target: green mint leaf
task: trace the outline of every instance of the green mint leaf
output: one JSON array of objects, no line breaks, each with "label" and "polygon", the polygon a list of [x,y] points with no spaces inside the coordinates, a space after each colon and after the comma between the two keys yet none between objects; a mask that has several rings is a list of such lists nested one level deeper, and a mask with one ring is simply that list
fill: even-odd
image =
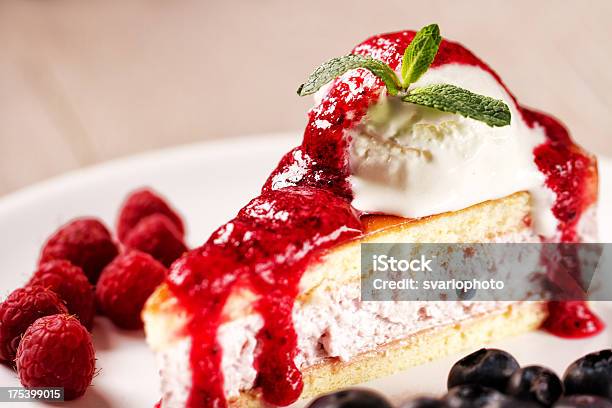
[{"label": "green mint leaf", "polygon": [[394,71],[386,64],[381,61],[366,56],[350,54],[345,56],[331,59],[320,66],[310,75],[306,82],[299,87],[297,91],[298,95],[303,96],[315,93],[318,90],[324,85],[341,75],[350,70],[358,68],[363,68],[367,69],[383,81],[388,89],[389,94],[396,95],[401,87],[398,79]]},{"label": "green mint leaf", "polygon": [[433,61],[438,51],[441,39],[439,28],[437,24],[431,24],[419,30],[403,54],[401,73],[402,79],[402,85],[405,89],[412,83],[416,82],[427,70]]},{"label": "green mint leaf", "polygon": [[437,84],[414,89],[407,95],[402,97],[403,101],[412,103],[437,109],[442,111],[454,113],[483,122],[492,127],[505,126],[510,124],[511,118],[511,114],[507,105],[501,100],[473,93],[467,90],[448,84]]}]

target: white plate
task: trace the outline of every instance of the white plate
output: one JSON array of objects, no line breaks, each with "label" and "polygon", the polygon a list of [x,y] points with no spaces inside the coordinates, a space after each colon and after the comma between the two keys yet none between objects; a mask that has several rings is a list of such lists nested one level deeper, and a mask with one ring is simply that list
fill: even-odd
[{"label": "white plate", "polygon": [[[224,142],[208,143],[182,147],[136,156],[72,173],[18,192],[0,200],[0,295],[2,299],[27,280],[35,267],[40,248],[46,237],[62,223],[77,216],[92,215],[100,217],[110,225],[114,225],[116,212],[126,194],[132,189],[145,185],[151,186],[168,197],[174,206],[181,211],[187,222],[189,244],[194,245],[202,243],[214,229],[230,218],[251,198],[256,195],[265,178],[288,149],[300,142],[297,134],[270,136],[256,136]],[[145,345],[143,333],[117,330],[107,319],[98,317],[95,322],[93,334],[100,372],[83,398],[64,405],[72,407],[152,407],[159,397],[158,379],[153,357]],[[612,342],[612,304],[599,304],[596,309],[606,322],[609,329],[595,338],[584,340],[563,340],[541,332],[531,333],[494,345],[512,352],[522,364],[544,364],[561,373],[570,362],[588,352],[610,346]],[[366,384],[380,390],[396,401],[415,393],[443,394],[448,369],[459,356],[453,356]],[[601,194],[600,215],[601,239],[608,242],[612,237],[612,162],[600,159]],[[5,367],[0,367],[0,386],[19,386],[15,372]],[[40,406],[35,404],[15,403],[17,407]]]}]

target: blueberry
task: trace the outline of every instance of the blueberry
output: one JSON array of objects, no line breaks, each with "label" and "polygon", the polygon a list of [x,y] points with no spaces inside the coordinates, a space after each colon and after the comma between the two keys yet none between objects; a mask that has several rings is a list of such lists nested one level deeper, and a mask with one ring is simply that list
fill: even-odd
[{"label": "blueberry", "polygon": [[419,397],[421,398],[414,399],[406,402],[401,405],[400,408],[449,408],[445,401],[438,399],[427,397]]},{"label": "blueberry", "polygon": [[554,406],[554,408],[612,408],[612,403],[611,401],[601,397],[586,395],[574,395],[567,397],[563,398],[557,402]]},{"label": "blueberry", "polygon": [[450,389],[444,398],[449,408],[505,408],[514,407],[517,405],[512,405],[512,400],[508,397],[494,389],[485,387],[475,384],[458,385]]},{"label": "blueberry", "polygon": [[588,354],[572,363],[567,369],[564,375],[565,395],[571,395],[579,394],[586,395],[594,395],[612,399],[612,349],[608,349]]},{"label": "blueberry", "polygon": [[356,389],[347,389],[324,395],[321,396],[313,400],[307,407],[310,408],[392,408],[392,405],[380,394],[370,390],[354,388]]},{"label": "blueberry", "polygon": [[447,385],[449,389],[458,385],[469,384],[477,384],[504,392],[510,376],[520,367],[515,358],[505,351],[494,349],[485,349],[483,348],[465,357],[454,364],[450,371],[448,378]]},{"label": "blueberry", "polygon": [[552,371],[546,368],[538,366],[528,366],[519,369],[511,376],[506,389],[506,394],[521,400],[538,402],[540,404],[546,406],[550,406],[562,396],[563,392],[563,384],[557,375]]}]

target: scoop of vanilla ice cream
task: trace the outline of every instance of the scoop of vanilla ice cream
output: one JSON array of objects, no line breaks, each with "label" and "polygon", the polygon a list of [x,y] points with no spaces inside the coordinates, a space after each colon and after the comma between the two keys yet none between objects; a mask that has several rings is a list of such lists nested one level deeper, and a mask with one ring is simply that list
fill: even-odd
[{"label": "scoop of vanilla ice cream", "polygon": [[350,131],[351,140],[350,151],[351,184],[354,197],[352,206],[367,213],[381,213],[410,218],[415,218],[461,209],[484,201],[503,197],[519,191],[530,191],[533,201],[533,219],[536,232],[545,236],[553,236],[558,223],[551,210],[556,195],[544,185],[544,175],[535,167],[533,149],[545,141],[544,129],[538,126],[530,128],[522,118],[510,96],[491,74],[481,68],[456,64],[450,64],[428,70],[414,87],[440,83],[449,83],[480,94],[505,101],[511,112],[511,125],[503,127],[491,127],[484,123],[458,115],[404,102],[383,92],[378,102],[371,106],[364,120]]}]

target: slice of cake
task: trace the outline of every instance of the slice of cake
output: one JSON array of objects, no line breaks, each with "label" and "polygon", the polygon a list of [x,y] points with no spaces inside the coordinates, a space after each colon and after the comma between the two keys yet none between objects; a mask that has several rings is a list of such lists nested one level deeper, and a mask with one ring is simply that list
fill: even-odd
[{"label": "slice of cake", "polygon": [[286,405],[302,398],[388,374],[467,348],[483,345],[495,339],[535,329],[544,324],[560,334],[568,327],[586,328],[577,335],[588,335],[590,326],[579,319],[591,316],[583,303],[505,302],[361,302],[360,297],[360,243],[576,242],[594,239],[594,210],[597,197],[596,159],[572,143],[566,129],[552,117],[519,106],[495,72],[460,44],[441,39],[434,24],[417,33],[406,31],[376,36],[357,46],[350,56],[332,60],[317,70],[299,91],[302,95],[319,89],[301,145],[285,155],[263,187],[261,195],[244,207],[234,219],[217,229],[205,244],[174,262],[168,278],[150,298],[143,313],[147,338],[160,363],[163,408]]}]

